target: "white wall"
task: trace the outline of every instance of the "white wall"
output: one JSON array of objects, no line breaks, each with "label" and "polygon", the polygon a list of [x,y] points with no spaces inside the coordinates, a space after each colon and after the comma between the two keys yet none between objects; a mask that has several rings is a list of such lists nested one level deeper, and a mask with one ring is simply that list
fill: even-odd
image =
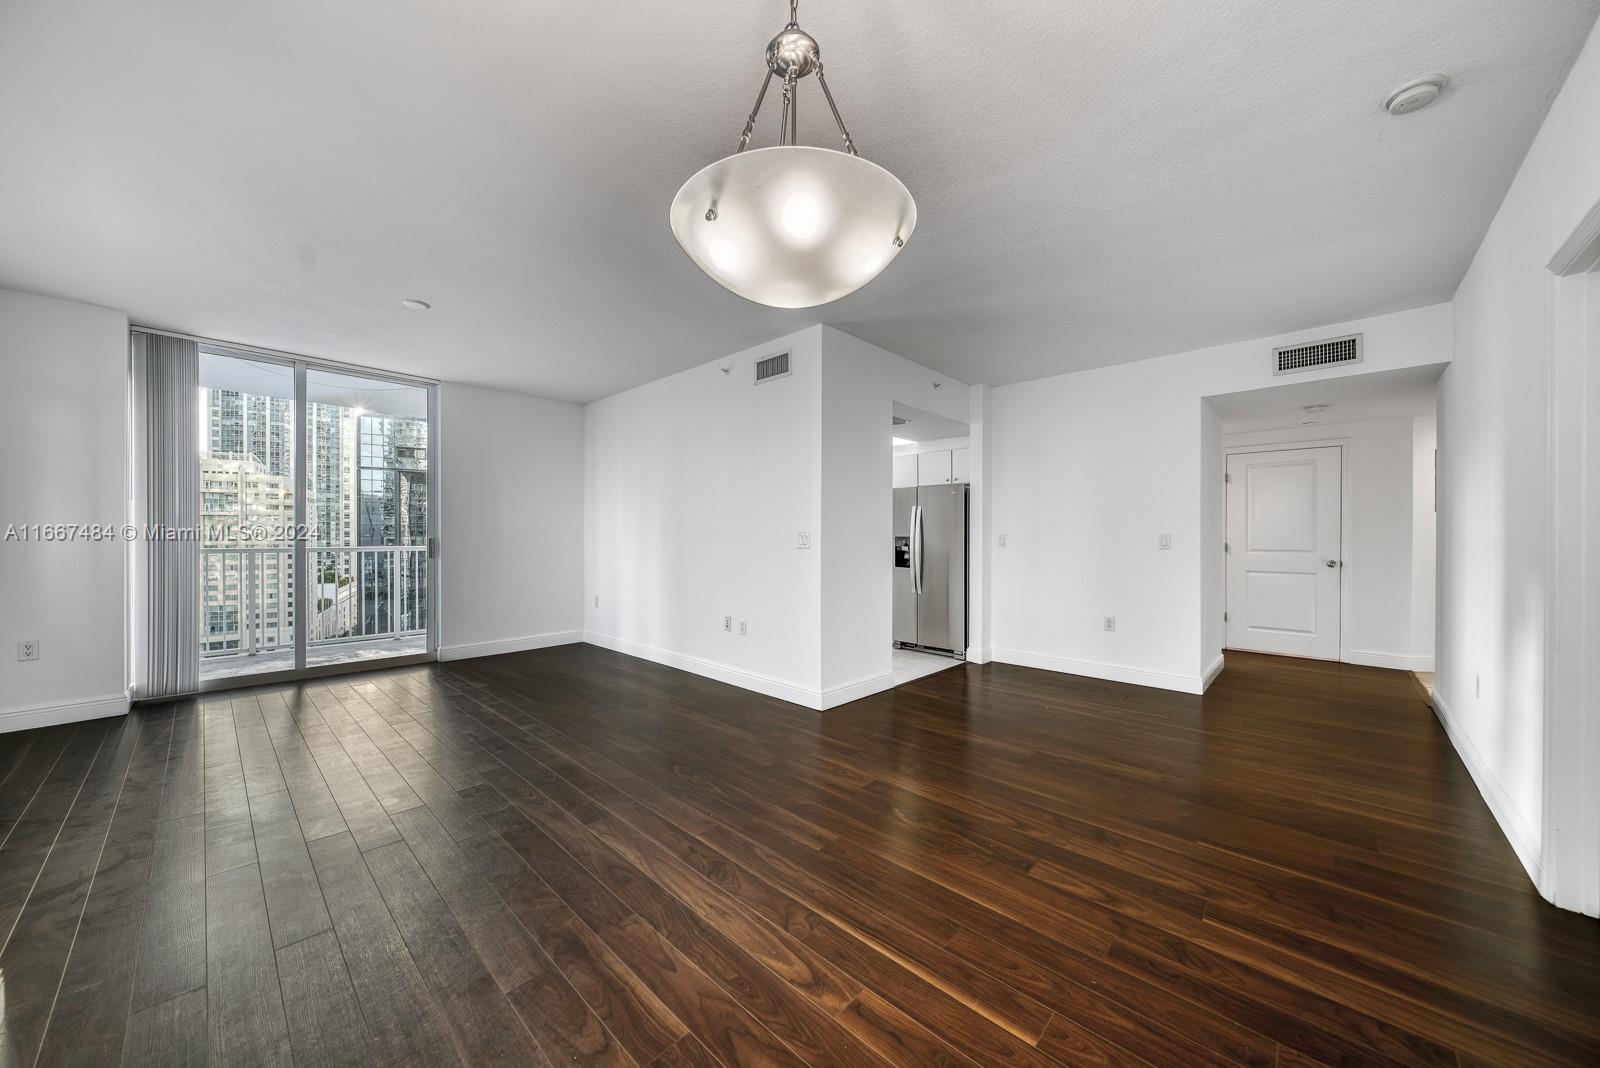
[{"label": "white wall", "polygon": [[[64,523],[120,525],[126,521],[126,454],[129,339],[127,317],[108,308],[0,290],[0,458],[0,534],[9,525]],[[126,710],[124,582],[125,543],[118,540],[54,542],[0,540],[0,731],[121,713]],[[42,656],[35,662],[17,662],[16,645],[23,639],[38,639]]]},{"label": "white wall", "polygon": [[1209,402],[1200,403],[1200,447],[1195,458],[1200,468],[1197,477],[1201,489],[1200,510],[1200,599],[1201,673],[1199,682],[1202,692],[1221,670],[1220,653],[1226,642],[1226,623],[1223,613],[1215,608],[1226,603],[1227,559],[1223,549],[1226,536],[1225,464],[1220,454],[1222,436],[1220,416]]},{"label": "white wall", "polygon": [[584,411],[581,406],[530,396],[444,382],[439,388],[441,632],[439,654],[442,659],[493,654],[581,640],[583,627]]},{"label": "white wall", "polygon": [[[831,328],[814,327],[596,402],[586,412],[585,639],[814,708],[827,708],[892,686],[892,527],[891,416],[896,401],[963,422],[968,416],[968,386]],[[791,352],[791,376],[755,386],[753,364],[784,349]],[[810,535],[810,549],[797,547],[800,532]],[[722,630],[725,615],[735,618],[732,633]]]},{"label": "white wall", "polygon": [[992,609],[991,596],[993,556],[992,519],[992,448],[990,443],[992,426],[991,391],[987,385],[972,385],[968,390],[970,458],[968,575],[969,591],[969,640],[967,654],[969,662],[988,663],[991,655],[991,629]]},{"label": "white wall", "polygon": [[[1450,355],[1450,308],[1441,305],[992,389],[992,635],[993,659],[1200,693],[1221,650],[1222,584],[1202,566],[1202,554],[1217,560],[1221,547],[1212,495],[1220,494],[1221,472],[1211,463],[1215,416],[1203,397],[1272,386],[1271,348],[1359,330],[1365,334],[1363,373],[1444,362]],[[1347,368],[1308,373],[1302,381],[1351,373]],[[1172,533],[1173,549],[1157,550],[1157,536]],[[1103,616],[1117,616],[1117,631],[1102,631]],[[1007,549],[995,547],[1000,534],[1007,535]]]},{"label": "white wall", "polygon": [[822,331],[822,541],[822,683],[824,708],[892,686],[892,561],[893,511],[891,446],[893,403],[898,402],[950,419],[966,421],[969,415],[968,386],[845,333],[826,327]]},{"label": "white wall", "polygon": [[1351,537],[1343,551],[1346,596],[1342,605],[1343,658],[1354,663],[1407,670],[1434,670],[1432,577],[1435,563],[1431,521],[1419,529],[1419,510],[1431,520],[1433,505],[1433,469],[1430,442],[1425,465],[1416,458],[1418,423],[1432,424],[1431,418],[1399,417],[1222,435],[1219,450],[1313,442],[1342,444],[1347,497],[1342,503],[1344,527]]},{"label": "white wall", "polygon": [[[1552,349],[1555,279],[1545,267],[1600,195],[1600,34],[1594,32],[1554,103],[1454,298],[1454,360],[1440,382],[1439,433],[1441,491],[1437,692],[1441,717],[1513,845],[1537,882],[1547,833],[1565,814],[1544,811],[1546,747],[1562,740],[1547,738],[1546,672],[1551,669],[1555,645],[1546,633],[1546,616],[1559,581],[1550,568],[1552,521],[1550,415],[1554,403]],[[1591,659],[1593,647],[1567,659]],[[1591,431],[1600,413],[1589,412]]]},{"label": "white wall", "polygon": [[1421,415],[1412,418],[1412,542],[1411,591],[1412,619],[1410,648],[1420,655],[1425,651],[1430,663],[1429,667],[1413,670],[1433,670],[1436,665],[1437,485],[1436,470],[1437,415]]},{"label": "white wall", "polygon": [[[584,629],[591,642],[702,673],[802,704],[814,703],[821,687],[821,449],[822,329],[814,327],[593,403],[586,410],[586,521]],[[753,363],[787,349],[791,355],[791,376],[755,385]],[[812,533],[813,549],[797,549],[797,534]],[[888,480],[887,436],[879,449]],[[723,616],[735,618],[733,632],[722,631]],[[738,634],[738,619],[748,620],[748,636]]]}]

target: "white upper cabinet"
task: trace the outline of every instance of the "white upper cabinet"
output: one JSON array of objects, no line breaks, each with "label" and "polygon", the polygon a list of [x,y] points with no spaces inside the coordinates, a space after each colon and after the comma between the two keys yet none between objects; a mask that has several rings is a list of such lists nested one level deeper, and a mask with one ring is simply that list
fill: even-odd
[{"label": "white upper cabinet", "polygon": [[952,469],[952,481],[956,483],[970,483],[970,448],[958,448],[951,451]]},{"label": "white upper cabinet", "polygon": [[893,455],[893,469],[892,482],[893,488],[912,488],[918,484],[918,458],[916,454]]},{"label": "white upper cabinet", "polygon": [[946,484],[952,482],[952,458],[949,450],[918,454],[918,485]]}]

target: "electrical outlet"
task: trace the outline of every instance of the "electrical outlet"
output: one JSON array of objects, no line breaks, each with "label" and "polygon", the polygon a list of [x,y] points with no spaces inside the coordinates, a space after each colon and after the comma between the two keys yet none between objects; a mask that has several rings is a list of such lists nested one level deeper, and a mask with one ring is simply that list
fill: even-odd
[{"label": "electrical outlet", "polygon": [[739,632],[740,636],[747,636],[747,620],[741,618],[739,621]]},{"label": "electrical outlet", "polygon": [[595,595],[593,601],[594,599],[594,607],[598,608],[600,604],[600,599],[599,595]]},{"label": "electrical outlet", "polygon": [[18,642],[18,661],[37,661],[40,656],[39,642],[34,639]]},{"label": "electrical outlet", "polygon": [[1172,546],[1172,537],[1170,533],[1162,533],[1158,535],[1158,549],[1163,551],[1170,550]]},{"label": "electrical outlet", "polygon": [[731,632],[732,628],[732,623],[733,617],[730,616],[724,616],[723,627],[724,631]]},{"label": "electrical outlet", "polygon": [[1114,632],[1116,629],[1116,618],[1113,616],[1106,616],[1103,620],[1103,629],[1107,632]]},{"label": "electrical outlet", "polygon": [[1007,535],[1003,533],[998,535],[998,543],[999,547],[1003,548],[1007,546]]}]

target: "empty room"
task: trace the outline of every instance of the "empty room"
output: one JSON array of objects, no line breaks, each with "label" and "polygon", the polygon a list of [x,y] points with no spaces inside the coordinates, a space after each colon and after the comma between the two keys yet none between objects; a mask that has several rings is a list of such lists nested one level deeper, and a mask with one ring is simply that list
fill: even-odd
[{"label": "empty room", "polygon": [[1127,1068],[1556,1068],[1600,1061],[1600,0],[1170,0],[562,2],[545,0],[3,0],[0,37],[0,1066],[185,1066]]}]

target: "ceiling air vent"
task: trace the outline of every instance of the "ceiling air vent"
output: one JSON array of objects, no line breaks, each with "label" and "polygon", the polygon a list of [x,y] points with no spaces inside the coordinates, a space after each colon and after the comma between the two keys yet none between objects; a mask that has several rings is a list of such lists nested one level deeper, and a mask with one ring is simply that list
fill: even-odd
[{"label": "ceiling air vent", "polygon": [[774,379],[787,376],[791,373],[790,368],[790,354],[786,352],[758,361],[755,365],[755,383],[759,384]]},{"label": "ceiling air vent", "polygon": [[1363,358],[1363,335],[1358,333],[1294,346],[1280,347],[1273,350],[1275,364],[1273,374],[1278,375],[1296,373],[1334,365],[1361,363]]}]

